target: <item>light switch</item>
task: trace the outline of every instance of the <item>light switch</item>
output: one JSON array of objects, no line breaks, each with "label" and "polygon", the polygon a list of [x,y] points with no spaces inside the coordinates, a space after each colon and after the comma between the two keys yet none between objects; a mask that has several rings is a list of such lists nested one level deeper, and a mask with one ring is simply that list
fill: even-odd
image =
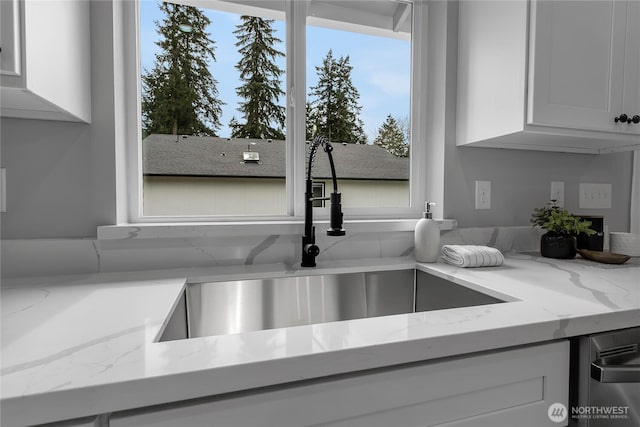
[{"label": "light switch", "polygon": [[580,183],[579,188],[579,207],[587,209],[607,209],[611,208],[612,190],[612,184],[590,183]]}]

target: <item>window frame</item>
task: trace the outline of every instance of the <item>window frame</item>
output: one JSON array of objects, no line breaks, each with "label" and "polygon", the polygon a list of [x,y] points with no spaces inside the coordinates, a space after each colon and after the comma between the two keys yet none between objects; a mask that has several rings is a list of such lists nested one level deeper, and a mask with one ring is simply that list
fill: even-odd
[{"label": "window frame", "polygon": [[[124,87],[132,90],[125,90],[122,103],[126,113],[126,124],[123,130],[127,142],[123,148],[126,167],[123,176],[127,184],[118,186],[126,189],[126,197],[119,196],[119,223],[136,224],[171,224],[178,223],[199,224],[248,224],[299,223],[304,221],[304,190],[306,145],[305,140],[306,72],[306,40],[307,12],[312,0],[278,0],[286,3],[286,65],[287,119],[286,182],[287,202],[285,215],[273,216],[143,216],[143,189],[142,162],[140,89],[139,14],[138,1],[124,2],[123,40],[125,44],[123,63],[124,77]],[[410,101],[411,131],[409,197],[409,207],[390,207],[344,208],[345,223],[366,222],[381,220],[385,222],[397,220],[401,223],[419,218],[424,206],[427,190],[425,169],[427,150],[427,127],[425,118],[427,110],[426,96],[427,88],[427,47],[426,32],[428,0],[413,0],[411,55],[411,92]],[[321,223],[329,218],[329,207],[321,208],[314,208],[314,217]],[[131,39],[136,41],[132,46],[128,43]]]},{"label": "window frame", "polygon": [[313,197],[315,198],[314,203],[314,207],[325,207],[326,205],[325,194],[325,190],[326,186],[325,182],[321,181],[322,182],[314,182],[312,185]]}]

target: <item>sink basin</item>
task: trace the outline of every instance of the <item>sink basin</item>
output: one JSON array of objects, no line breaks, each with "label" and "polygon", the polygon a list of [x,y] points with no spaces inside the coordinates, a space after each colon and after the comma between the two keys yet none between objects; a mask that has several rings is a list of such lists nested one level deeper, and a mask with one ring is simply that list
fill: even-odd
[{"label": "sink basin", "polygon": [[324,275],[295,276],[253,280],[239,280],[188,284],[184,293],[168,320],[159,341],[163,341],[228,334],[397,314],[501,303],[506,302],[509,298],[499,298],[415,269],[365,272]]}]

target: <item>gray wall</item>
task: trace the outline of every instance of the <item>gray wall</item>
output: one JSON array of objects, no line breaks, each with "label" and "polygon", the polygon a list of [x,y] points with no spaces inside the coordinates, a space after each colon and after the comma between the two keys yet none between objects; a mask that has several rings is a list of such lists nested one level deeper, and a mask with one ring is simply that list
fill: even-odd
[{"label": "gray wall", "polygon": [[[632,159],[632,152],[597,155],[554,153],[464,147],[448,150],[445,171],[445,215],[457,219],[459,227],[502,226],[523,225],[527,223],[533,208],[543,206],[550,198],[550,181],[565,181],[565,207],[575,214],[603,215],[611,231],[628,231],[629,223]],[[612,183],[612,209],[579,209],[578,192],[580,183]],[[475,210],[475,180],[488,180],[492,182],[491,210]]]},{"label": "gray wall", "polygon": [[39,238],[62,237],[82,237],[95,235],[95,221],[91,212],[92,171],[91,150],[91,127],[85,124],[3,118],[1,123],[2,151],[2,166],[7,169],[7,212],[2,214],[2,238]]},{"label": "gray wall", "polygon": [[[7,168],[7,213],[0,214],[2,239],[71,238],[96,236],[96,226],[116,223],[115,191],[116,181],[115,157],[114,68],[114,38],[110,31],[114,11],[108,1],[92,2],[93,94],[93,121],[91,125],[1,118],[1,166]],[[457,148],[454,141],[455,100],[455,30],[456,8],[452,3],[449,18],[449,56],[453,61],[447,68],[447,144],[445,154],[445,172],[444,217],[457,219],[460,227],[527,225],[531,210],[548,201],[551,180],[564,181],[567,207],[579,213],[595,213],[604,215],[612,231],[628,231],[629,223],[631,168],[631,152],[595,156],[495,149]],[[577,188],[579,182],[604,182],[613,184],[613,208],[596,212],[584,212],[577,209]],[[475,180],[492,180],[492,209],[488,211],[474,211]]]}]

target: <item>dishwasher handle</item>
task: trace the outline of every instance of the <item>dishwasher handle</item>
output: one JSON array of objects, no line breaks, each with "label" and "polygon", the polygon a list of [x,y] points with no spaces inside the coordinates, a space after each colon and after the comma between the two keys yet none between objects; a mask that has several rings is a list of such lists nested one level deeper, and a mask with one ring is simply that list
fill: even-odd
[{"label": "dishwasher handle", "polygon": [[604,364],[602,359],[599,359],[591,363],[591,378],[602,383],[640,383],[640,364],[616,365],[608,365]]}]

